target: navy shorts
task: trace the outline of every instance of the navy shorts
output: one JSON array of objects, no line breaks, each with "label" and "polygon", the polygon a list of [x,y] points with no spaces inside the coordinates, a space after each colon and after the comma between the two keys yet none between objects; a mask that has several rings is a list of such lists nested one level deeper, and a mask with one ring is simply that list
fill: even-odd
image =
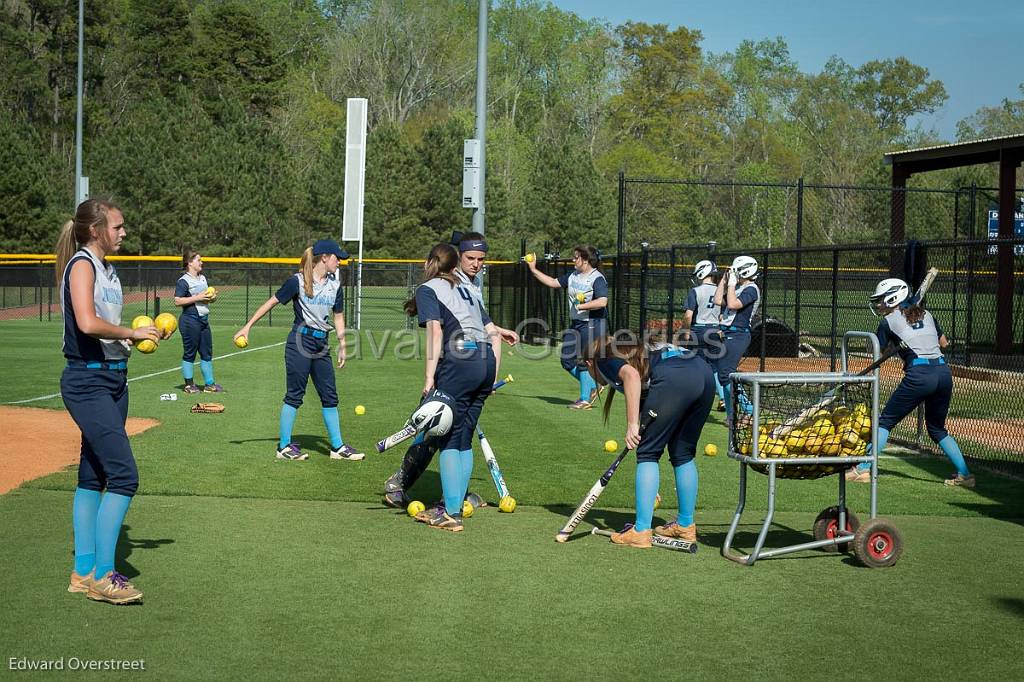
[{"label": "navy shorts", "polygon": [[446,351],[440,361],[435,374],[435,387],[449,394],[455,401],[453,426],[447,435],[431,440],[431,445],[441,450],[447,449],[468,450],[472,448],[473,435],[486,398],[490,395],[495,380],[496,368],[496,359],[489,343],[483,343],[476,350]]},{"label": "navy shorts", "polygon": [[891,431],[898,423],[923,402],[925,406],[925,419],[929,436],[937,443],[949,435],[944,425],[951,399],[953,383],[949,365],[941,365],[929,365],[907,366],[904,378],[887,402],[879,419],[879,427]]},{"label": "navy shorts", "polygon": [[323,408],[337,407],[339,402],[336,384],[334,363],[326,331],[320,338],[293,330],[289,335],[285,345],[286,389],[284,403],[296,408],[302,405],[308,382],[311,377]]},{"label": "navy shorts", "polygon": [[560,355],[561,366],[567,371],[572,372],[576,367],[585,368],[581,356],[594,340],[607,335],[607,322],[605,318],[586,321],[574,321],[569,329],[564,330]]},{"label": "navy shorts", "polygon": [[646,399],[641,406],[641,415],[653,409],[658,415],[647,428],[636,451],[638,462],[659,461],[667,446],[672,466],[681,466],[694,458],[703,427],[711,410],[716,391],[712,369],[700,356],[687,358],[671,358],[658,363],[651,369],[650,386]]},{"label": "navy shorts", "polygon": [[201,361],[212,361],[212,336],[207,316],[200,317],[192,315],[183,314],[180,318],[179,325],[183,346],[183,361],[194,362],[198,350]]},{"label": "navy shorts", "polygon": [[137,492],[139,481],[138,471],[125,428],[128,410],[127,370],[94,369],[68,366],[62,374],[60,384],[62,399],[68,411],[82,433],[81,453],[78,475],[78,487],[98,492],[107,491],[130,497]]}]

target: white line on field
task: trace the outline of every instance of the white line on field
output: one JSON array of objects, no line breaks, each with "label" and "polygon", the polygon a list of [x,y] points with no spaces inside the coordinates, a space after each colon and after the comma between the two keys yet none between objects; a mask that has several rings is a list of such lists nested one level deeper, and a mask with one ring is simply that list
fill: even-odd
[{"label": "white line on field", "polygon": [[[277,343],[259,347],[245,349],[219,356],[214,357],[213,360],[220,360],[243,354],[272,348],[283,345],[287,342],[282,341]],[[60,392],[56,393],[22,400],[0,403],[6,405],[15,405],[40,401],[56,398],[61,396]],[[128,379],[128,383],[140,380],[150,378],[169,373],[180,371],[180,366]]]}]

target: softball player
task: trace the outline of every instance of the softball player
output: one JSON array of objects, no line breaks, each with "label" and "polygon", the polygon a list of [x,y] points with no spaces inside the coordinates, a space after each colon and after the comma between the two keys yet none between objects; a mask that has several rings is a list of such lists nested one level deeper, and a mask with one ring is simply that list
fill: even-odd
[{"label": "softball player", "polygon": [[604,388],[597,385],[582,362],[581,355],[594,339],[601,338],[607,334],[607,322],[608,286],[604,275],[597,269],[600,263],[600,256],[595,246],[580,246],[574,247],[573,254],[574,271],[556,278],[551,277],[539,271],[535,262],[530,260],[526,263],[535,278],[548,287],[565,289],[567,293],[571,325],[563,334],[561,352],[561,364],[580,384],[579,398],[568,407],[572,409],[590,409]]},{"label": "softball player", "polygon": [[719,403],[719,411],[725,411],[723,387],[717,373],[717,365],[722,349],[722,342],[719,324],[721,313],[721,305],[714,302],[717,289],[715,277],[718,273],[716,265],[711,260],[702,260],[696,264],[692,277],[696,284],[689,292],[686,300],[683,327],[686,334],[687,346],[701,352],[707,362],[712,366]]},{"label": "softball player", "polygon": [[[421,434],[407,450],[399,469],[384,484],[384,504],[394,507],[404,507],[409,501],[404,492],[412,487],[429,465],[436,451],[436,447],[433,439],[427,441]],[[473,293],[483,310],[484,306],[480,273],[486,260],[487,245],[482,234],[476,232],[464,233],[455,232],[450,243],[459,249],[459,264],[454,272],[461,285]],[[499,327],[493,324],[485,326],[495,354],[495,376],[500,366],[501,352],[500,343],[493,343],[496,335],[512,346],[519,341],[516,332]]]},{"label": "softball player", "polygon": [[[176,284],[174,303],[183,309],[179,319],[179,327],[183,344],[182,371],[185,393],[220,392],[224,390],[214,379],[212,359],[212,336],[208,320],[209,304],[216,298],[207,294],[209,288],[205,275],[202,274],[203,266],[201,255],[197,252],[190,250],[185,250],[182,261],[183,271]],[[200,366],[205,384],[202,389],[194,384],[194,362],[198,350],[200,358]]]},{"label": "softball player", "polygon": [[738,256],[734,260],[727,275],[722,277],[716,290],[714,302],[723,308],[720,326],[724,339],[723,355],[718,359],[718,376],[723,388],[723,393],[728,423],[732,420],[732,408],[730,375],[736,371],[740,362],[750,343],[751,337],[751,322],[760,305],[760,291],[754,281],[758,274],[758,265],[756,260],[749,256]]},{"label": "softball player", "polygon": [[349,257],[336,241],[321,239],[303,253],[299,272],[284,282],[277,292],[260,307],[233,338],[249,337],[252,325],[278,304],[292,302],[295,318],[285,345],[286,392],[280,414],[277,459],[301,461],[309,458],[291,438],[297,411],[302,404],[308,381],[311,377],[322,405],[322,417],[330,439],[330,458],[335,460],[358,461],[364,459],[364,454],[344,443],[340,425],[335,374],[330,355],[329,336],[332,326],[338,340],[337,367],[343,369],[346,359],[346,350],[343,288],[336,275],[339,261]]},{"label": "softball player", "polygon": [[[696,542],[695,510],[698,485],[698,472],[694,459],[700,435],[711,409],[715,393],[712,368],[697,352],[677,346],[662,343],[648,350],[642,344],[605,337],[596,341],[587,351],[586,368],[600,385],[611,385],[614,389],[605,400],[604,415],[606,422],[615,392],[623,392],[626,400],[627,427],[625,438],[627,446],[636,450],[638,464],[635,482],[636,516],[633,527],[612,536],[612,542],[642,548],[651,547],[653,510],[660,482],[659,461],[667,446],[673,469],[679,505],[678,520],[652,530],[659,535]],[[653,409],[658,415],[641,437],[639,433],[640,413]]]},{"label": "softball player", "polygon": [[459,261],[458,251],[451,244],[438,244],[431,251],[424,265],[427,280],[417,288],[415,298],[405,303],[407,314],[418,316],[419,325],[427,330],[424,395],[436,388],[452,396],[454,417],[452,427],[446,435],[436,438],[433,446],[440,451],[439,460],[444,506],[422,512],[415,518],[433,527],[456,532],[463,531],[462,505],[467,493],[472,467],[472,436],[484,402],[491,392],[497,368],[497,354],[493,348],[501,342],[481,301],[454,272]]},{"label": "softball player", "polygon": [[[944,483],[949,486],[975,487],[975,477],[970,473],[958,444],[945,427],[953,386],[951,371],[941,352],[949,344],[941,328],[931,313],[918,305],[908,304],[909,286],[902,279],[890,278],[881,281],[869,298],[873,312],[882,317],[877,332],[881,347],[899,345],[899,356],[903,359],[905,376],[887,402],[879,419],[879,440],[876,452],[881,453],[893,428],[923,402],[928,433],[954,465],[956,472]],[[862,463],[847,472],[847,479],[860,482],[870,482],[870,463]]]},{"label": "softball player", "polygon": [[144,595],[115,569],[115,548],[122,524],[139,482],[137,467],[124,426],[128,411],[127,366],[131,343],[146,340],[156,342],[160,337],[156,328],[150,325],[133,330],[120,326],[123,299],[122,290],[115,268],[104,259],[118,252],[125,233],[123,214],[114,204],[89,199],[78,205],[74,219],[65,223],[56,246],[56,273],[64,322],[63,347],[66,365],[60,380],[62,400],[82,434],[78,481],[73,504],[75,559],[67,591],[87,594],[89,599],[117,604],[140,602]]}]

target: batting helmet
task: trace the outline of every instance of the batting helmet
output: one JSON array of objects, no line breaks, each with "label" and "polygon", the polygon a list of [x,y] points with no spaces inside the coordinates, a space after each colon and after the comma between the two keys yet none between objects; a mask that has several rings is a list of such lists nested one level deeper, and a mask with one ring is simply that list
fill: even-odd
[{"label": "batting helmet", "polygon": [[692,276],[694,280],[701,281],[708,277],[717,273],[717,267],[711,260],[702,260],[696,264]]},{"label": "batting helmet", "polygon": [[731,267],[740,279],[751,280],[755,279],[758,273],[758,263],[753,257],[747,256],[739,256],[734,259]]},{"label": "batting helmet", "polygon": [[888,278],[879,282],[874,292],[869,298],[874,308],[882,307],[889,308],[895,308],[909,298],[909,286],[904,280],[897,278]]},{"label": "batting helmet", "polygon": [[454,401],[446,392],[435,389],[426,396],[421,404],[413,413],[410,418],[410,422],[419,432],[423,432],[430,436],[443,436],[450,431],[454,417],[453,407]]}]

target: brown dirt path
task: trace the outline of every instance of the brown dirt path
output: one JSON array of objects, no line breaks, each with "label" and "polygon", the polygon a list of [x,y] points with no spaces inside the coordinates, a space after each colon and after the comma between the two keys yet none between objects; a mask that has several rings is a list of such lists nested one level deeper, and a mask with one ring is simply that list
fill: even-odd
[{"label": "brown dirt path", "polygon": [[[15,446],[6,448],[0,459],[0,494],[4,494],[27,481],[56,472],[79,461],[81,437],[80,432],[68,413],[63,411],[34,408],[0,406],[0,433],[4,434],[6,442]],[[129,436],[136,435],[160,424],[159,420],[128,417],[126,429]]]}]

